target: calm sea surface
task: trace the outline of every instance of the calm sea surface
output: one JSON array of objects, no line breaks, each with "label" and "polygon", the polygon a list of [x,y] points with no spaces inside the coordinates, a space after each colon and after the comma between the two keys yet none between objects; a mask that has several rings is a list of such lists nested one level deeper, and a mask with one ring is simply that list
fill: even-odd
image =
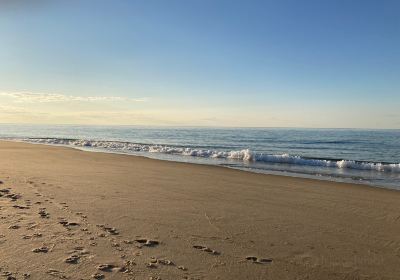
[{"label": "calm sea surface", "polygon": [[0,139],[7,139],[54,145],[66,145],[86,150],[133,154],[166,160],[181,161],[224,166],[257,172],[340,181],[364,183],[379,186],[400,189],[400,130],[306,129],[255,128],[251,129],[229,128],[166,128],[121,126],[117,127],[103,126],[64,126],[0,125]]}]

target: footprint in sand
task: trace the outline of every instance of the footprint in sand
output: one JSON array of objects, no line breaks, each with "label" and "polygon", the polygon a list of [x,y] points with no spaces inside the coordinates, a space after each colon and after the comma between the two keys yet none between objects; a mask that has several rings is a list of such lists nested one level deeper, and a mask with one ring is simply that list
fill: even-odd
[{"label": "footprint in sand", "polygon": [[146,263],[146,267],[151,268],[153,269],[158,267],[156,263],[154,261],[154,263],[150,261],[149,263]]},{"label": "footprint in sand", "polygon": [[28,223],[28,224],[26,228],[29,230],[31,230],[37,227],[38,225],[40,225],[35,222],[32,222]]},{"label": "footprint in sand", "polygon": [[134,241],[140,244],[140,246],[154,247],[155,246],[159,245],[159,241],[147,239],[142,238],[144,239],[135,239]]},{"label": "footprint in sand", "polygon": [[127,260],[124,262],[125,266],[133,266],[137,264],[133,261],[135,260]]},{"label": "footprint in sand", "polygon": [[82,219],[86,219],[87,217],[87,215],[85,215],[81,212],[77,212],[76,215],[81,217]]},{"label": "footprint in sand", "polygon": [[12,225],[7,228],[9,229],[18,229],[21,227],[18,225]]},{"label": "footprint in sand", "polygon": [[17,279],[13,276],[11,272],[5,271],[1,273],[1,276],[3,276],[7,277],[6,280],[15,280]]},{"label": "footprint in sand", "polygon": [[65,260],[66,263],[73,264],[77,264],[80,259],[80,256],[76,255],[72,255],[68,257]]},{"label": "footprint in sand", "polygon": [[68,279],[68,277],[64,275],[65,274],[61,271],[54,269],[49,269],[46,273],[52,276],[58,277],[60,279]]},{"label": "footprint in sand", "polygon": [[129,268],[127,266],[123,266],[121,267],[111,264],[101,264],[97,266],[97,269],[104,272],[118,272],[127,273],[131,272]]},{"label": "footprint in sand", "polygon": [[176,265],[172,261],[167,259],[163,259],[151,258],[150,261],[150,263],[158,264],[168,266],[172,266]]},{"label": "footprint in sand", "polygon": [[14,205],[11,207],[18,209],[30,209],[30,207],[28,206],[18,205]]},{"label": "footprint in sand", "polygon": [[91,252],[87,250],[84,247],[78,246],[76,247],[71,251],[69,253],[74,255],[81,256],[87,255]]},{"label": "footprint in sand", "polygon": [[78,222],[72,221],[71,222],[66,220],[65,218],[60,218],[59,223],[60,224],[67,228],[67,229],[71,229],[71,227],[79,226],[80,224]]},{"label": "footprint in sand", "polygon": [[42,237],[42,233],[35,233],[31,235],[24,235],[23,234],[22,239],[29,239],[38,238]]},{"label": "footprint in sand", "polygon": [[105,277],[105,275],[100,273],[96,273],[90,276],[93,278],[96,279],[104,279]]},{"label": "footprint in sand", "polygon": [[0,189],[0,193],[4,195],[5,194],[11,193],[10,192],[11,189],[9,188],[3,188],[5,189]]},{"label": "footprint in sand", "polygon": [[253,256],[249,256],[245,258],[247,261],[251,261],[252,263],[259,264],[267,264],[272,262],[274,260],[267,258],[260,258]]},{"label": "footprint in sand", "polygon": [[116,228],[112,227],[106,226],[103,224],[97,224],[99,225],[95,225],[100,228],[101,228],[105,231],[111,234],[112,235],[118,235],[119,233],[119,232]]},{"label": "footprint in sand", "polygon": [[10,200],[13,202],[14,202],[21,198],[22,196],[19,194],[12,193],[11,194],[10,189],[2,189],[1,191],[0,189],[0,193],[6,198],[12,199]]},{"label": "footprint in sand", "polygon": [[11,201],[15,202],[16,201],[22,197],[20,194],[10,194],[5,197],[7,197],[11,199]]},{"label": "footprint in sand", "polygon": [[12,273],[8,271],[5,271],[1,273],[1,276],[6,276],[4,277],[8,276],[11,276],[12,274]]},{"label": "footprint in sand", "polygon": [[43,247],[36,248],[32,250],[32,252],[37,253],[47,253],[49,252],[49,248],[45,246],[41,246]]},{"label": "footprint in sand", "polygon": [[115,270],[116,266],[111,264],[101,264],[97,266],[97,269],[101,271],[108,272],[112,272],[114,268]]},{"label": "footprint in sand", "polygon": [[47,211],[46,213],[46,208],[40,208],[38,214],[39,214],[41,218],[48,218],[46,219],[50,218],[50,215]]},{"label": "footprint in sand", "polygon": [[220,252],[219,252],[215,250],[213,250],[205,246],[199,245],[194,245],[193,248],[209,253],[213,255],[220,255]]},{"label": "footprint in sand", "polygon": [[119,251],[120,251],[124,250],[122,249],[120,244],[116,242],[112,241],[111,244],[112,247]]}]

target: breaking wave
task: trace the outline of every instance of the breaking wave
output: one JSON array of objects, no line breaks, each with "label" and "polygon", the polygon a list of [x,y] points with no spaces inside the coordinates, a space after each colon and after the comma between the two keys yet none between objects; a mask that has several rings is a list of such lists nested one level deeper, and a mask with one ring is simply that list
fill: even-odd
[{"label": "breaking wave", "polygon": [[127,142],[91,140],[51,138],[26,138],[21,141],[44,144],[55,145],[63,145],[87,148],[96,148],[119,152],[139,152],[160,153],[187,156],[207,158],[227,159],[248,162],[260,162],[276,164],[284,164],[323,167],[346,169],[367,170],[383,172],[391,172],[400,173],[400,163],[390,163],[370,162],[349,160],[325,159],[320,159],[308,158],[295,155],[283,154],[267,154],[254,152],[248,149],[233,151],[224,151],[186,147],[171,146],[152,144],[143,144]]}]

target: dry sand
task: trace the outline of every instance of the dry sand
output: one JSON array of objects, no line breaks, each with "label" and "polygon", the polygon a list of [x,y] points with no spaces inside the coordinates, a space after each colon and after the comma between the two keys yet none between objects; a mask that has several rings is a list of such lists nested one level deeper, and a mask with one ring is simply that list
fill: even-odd
[{"label": "dry sand", "polygon": [[250,173],[218,167],[160,161],[138,157],[101,153],[91,153],[67,148],[7,142],[0,142],[0,217],[0,279],[91,279],[95,276],[111,279],[300,279],[400,279],[400,192],[365,186]]}]

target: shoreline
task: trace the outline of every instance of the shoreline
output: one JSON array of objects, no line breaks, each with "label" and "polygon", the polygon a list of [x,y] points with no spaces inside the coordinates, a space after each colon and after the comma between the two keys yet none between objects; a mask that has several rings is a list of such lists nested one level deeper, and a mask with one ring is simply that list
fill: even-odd
[{"label": "shoreline", "polygon": [[276,280],[307,279],[396,279],[400,273],[398,265],[400,258],[400,208],[398,191],[362,185],[255,173],[217,166],[165,161],[136,156],[87,152],[73,148],[0,141],[0,214],[0,268],[2,273],[7,272],[21,280],[25,272],[33,279],[91,279],[98,273],[109,279],[203,279],[269,279]]},{"label": "shoreline", "polygon": [[259,174],[270,176],[279,176],[293,178],[305,179],[321,181],[326,182],[330,182],[348,184],[360,185],[366,187],[371,187],[375,188],[392,190],[396,191],[400,191],[400,186],[394,186],[386,184],[382,185],[375,184],[372,182],[360,182],[363,180],[356,180],[354,179],[337,177],[325,175],[317,175],[302,173],[298,173],[286,171],[263,170],[259,171],[256,169],[247,169],[244,167],[233,167],[228,165],[220,164],[216,164],[180,160],[161,158],[154,157],[150,156],[127,153],[115,151],[109,151],[105,149],[97,148],[89,148],[59,144],[43,143],[31,142],[20,140],[12,140],[0,139],[0,142],[13,142],[30,144],[35,145],[41,145],[55,147],[60,147],[73,149],[86,152],[102,153],[107,154],[112,154],[130,156],[144,158],[161,161],[170,162],[199,165],[201,166],[203,165],[213,167],[218,167],[241,171],[250,173]]}]

